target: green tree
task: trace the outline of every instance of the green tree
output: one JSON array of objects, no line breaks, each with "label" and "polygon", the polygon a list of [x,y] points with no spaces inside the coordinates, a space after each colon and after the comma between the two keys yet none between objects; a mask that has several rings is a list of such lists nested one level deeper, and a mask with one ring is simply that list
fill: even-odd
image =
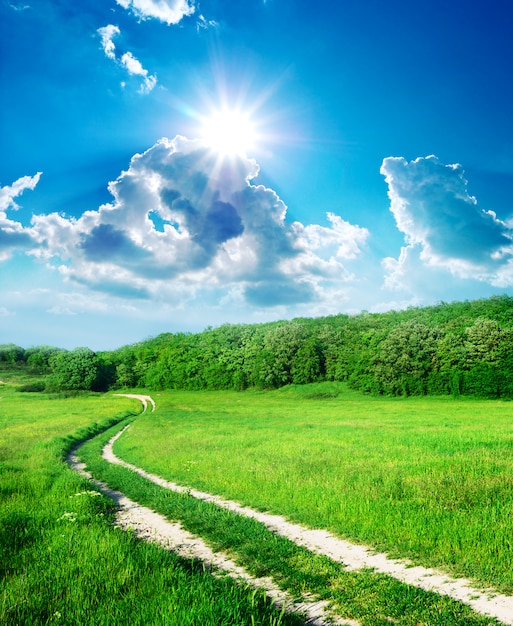
[{"label": "green tree", "polygon": [[513,393],[513,328],[502,329],[497,321],[484,318],[478,318],[471,327],[467,328],[465,345],[467,358],[463,389],[465,394],[493,397],[511,397]]},{"label": "green tree", "polygon": [[312,334],[304,340],[299,347],[293,359],[290,371],[293,383],[298,384],[306,384],[321,381],[324,377],[324,361],[321,343],[314,334]]},{"label": "green tree", "polygon": [[465,347],[467,360],[466,367],[470,368],[477,364],[484,363],[492,363],[496,361],[496,352],[499,346],[501,339],[501,330],[497,321],[480,317],[475,320],[474,324],[466,329]]},{"label": "green tree", "polygon": [[68,352],[66,351],[56,353],[50,359],[50,364],[52,372],[48,380],[48,387],[51,389],[66,390],[83,390],[102,391],[106,388],[104,376],[103,362],[93,351],[85,347],[81,347]]},{"label": "green tree", "polygon": [[26,360],[27,365],[33,373],[43,374],[48,372],[50,370],[50,366],[49,362],[51,357],[58,352],[62,351],[61,349],[49,346],[39,346],[27,349],[25,352]]},{"label": "green tree", "polygon": [[396,395],[416,395],[426,393],[428,377],[436,362],[437,344],[441,336],[441,331],[437,328],[431,328],[414,320],[401,323],[395,327],[381,343],[377,354],[373,360],[374,377],[379,384],[380,392]]},{"label": "green tree", "polygon": [[276,388],[293,382],[293,369],[295,368],[298,375],[301,367],[298,358],[298,353],[303,346],[306,338],[306,331],[303,324],[293,321],[291,322],[284,322],[268,330],[264,337],[263,346],[260,362],[260,380],[261,386],[269,388]]},{"label": "green tree", "polygon": [[7,344],[0,344],[0,364],[8,365],[8,366],[24,364],[25,360],[25,351],[23,348],[12,343]]}]

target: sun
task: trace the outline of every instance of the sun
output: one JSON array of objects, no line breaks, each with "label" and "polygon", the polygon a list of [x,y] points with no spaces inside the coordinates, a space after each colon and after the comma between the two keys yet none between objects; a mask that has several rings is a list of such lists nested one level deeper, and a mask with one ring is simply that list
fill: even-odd
[{"label": "sun", "polygon": [[201,136],[203,140],[209,148],[217,152],[223,156],[244,156],[255,147],[257,136],[255,125],[251,120],[248,114],[236,109],[223,108],[223,109],[213,112],[210,116],[202,120]]}]

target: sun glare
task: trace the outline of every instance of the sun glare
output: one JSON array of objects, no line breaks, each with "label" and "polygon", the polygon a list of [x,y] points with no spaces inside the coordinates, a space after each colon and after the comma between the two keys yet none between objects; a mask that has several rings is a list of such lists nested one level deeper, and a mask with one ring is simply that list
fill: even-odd
[{"label": "sun glare", "polygon": [[223,109],[214,113],[203,121],[202,132],[202,136],[207,145],[212,149],[225,156],[230,156],[245,155],[254,147],[257,138],[255,128],[248,115],[236,110]]}]

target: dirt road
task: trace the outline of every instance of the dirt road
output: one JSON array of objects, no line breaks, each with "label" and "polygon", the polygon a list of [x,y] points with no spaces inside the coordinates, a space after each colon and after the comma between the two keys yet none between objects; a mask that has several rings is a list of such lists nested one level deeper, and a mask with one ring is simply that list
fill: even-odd
[{"label": "dirt road", "polygon": [[[388,558],[386,554],[376,553],[369,548],[343,540],[324,530],[314,530],[290,522],[280,516],[260,512],[214,495],[172,483],[120,459],[113,453],[113,443],[124,433],[124,428],[110,440],[103,450],[103,457],[108,461],[128,468],[161,487],[181,493],[186,492],[193,497],[216,504],[237,514],[256,519],[273,532],[285,537],[315,553],[324,555],[352,570],[371,568],[378,572],[390,575],[404,583],[430,591],[449,596],[470,606],[478,613],[494,617],[504,624],[513,626],[513,597],[475,588],[466,579],[454,579],[439,571]],[[122,508],[120,518],[128,521],[120,521],[120,525],[137,526],[142,537],[152,537],[161,534],[163,542],[170,546],[184,545],[186,550],[192,549],[191,556],[202,559],[218,568],[239,573],[243,571],[222,555],[216,555],[197,537],[187,539],[179,525],[174,525],[174,530],[167,527],[171,524],[162,518],[158,521],[154,512],[132,503],[123,506],[122,493],[115,497]],[[313,602],[308,623],[321,625],[326,616],[324,605]],[[155,411],[155,403],[150,396],[141,396],[133,394],[116,394],[141,400],[145,411],[150,403]],[[272,592],[273,585],[271,580],[268,590],[278,598],[284,593],[277,588]],[[359,624],[354,621],[341,620],[340,624]],[[248,582],[251,577],[246,573],[241,577]],[[137,520],[131,517],[136,509],[138,509]]]}]

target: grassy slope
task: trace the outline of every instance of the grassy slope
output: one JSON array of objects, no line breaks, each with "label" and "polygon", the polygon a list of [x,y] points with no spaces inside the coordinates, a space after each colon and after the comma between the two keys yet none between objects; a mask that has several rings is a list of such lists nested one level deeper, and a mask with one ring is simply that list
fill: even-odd
[{"label": "grassy slope", "polygon": [[[369,544],[397,556],[409,556],[420,564],[439,566],[456,575],[464,575],[511,594],[513,587],[513,454],[512,403],[432,397],[386,399],[365,397],[333,385],[284,388],[275,392],[213,393],[171,392],[156,397],[159,411],[139,419],[115,446],[121,457],[167,478],[280,514],[311,526],[327,528],[340,535]],[[343,390],[338,397],[329,397],[330,391]]]},{"label": "grassy slope", "polygon": [[115,422],[112,416],[137,405],[134,401],[106,396],[54,399],[38,394],[18,394],[12,386],[0,385],[0,623],[16,625],[68,624],[75,626],[95,624],[99,626],[160,624],[174,626],[227,624],[297,624],[297,619],[285,616],[281,622],[279,615],[262,597],[227,580],[217,580],[193,563],[182,560],[153,546],[138,541],[112,526],[111,501],[90,489],[88,482],[72,472],[63,461],[63,454],[76,440]]}]

